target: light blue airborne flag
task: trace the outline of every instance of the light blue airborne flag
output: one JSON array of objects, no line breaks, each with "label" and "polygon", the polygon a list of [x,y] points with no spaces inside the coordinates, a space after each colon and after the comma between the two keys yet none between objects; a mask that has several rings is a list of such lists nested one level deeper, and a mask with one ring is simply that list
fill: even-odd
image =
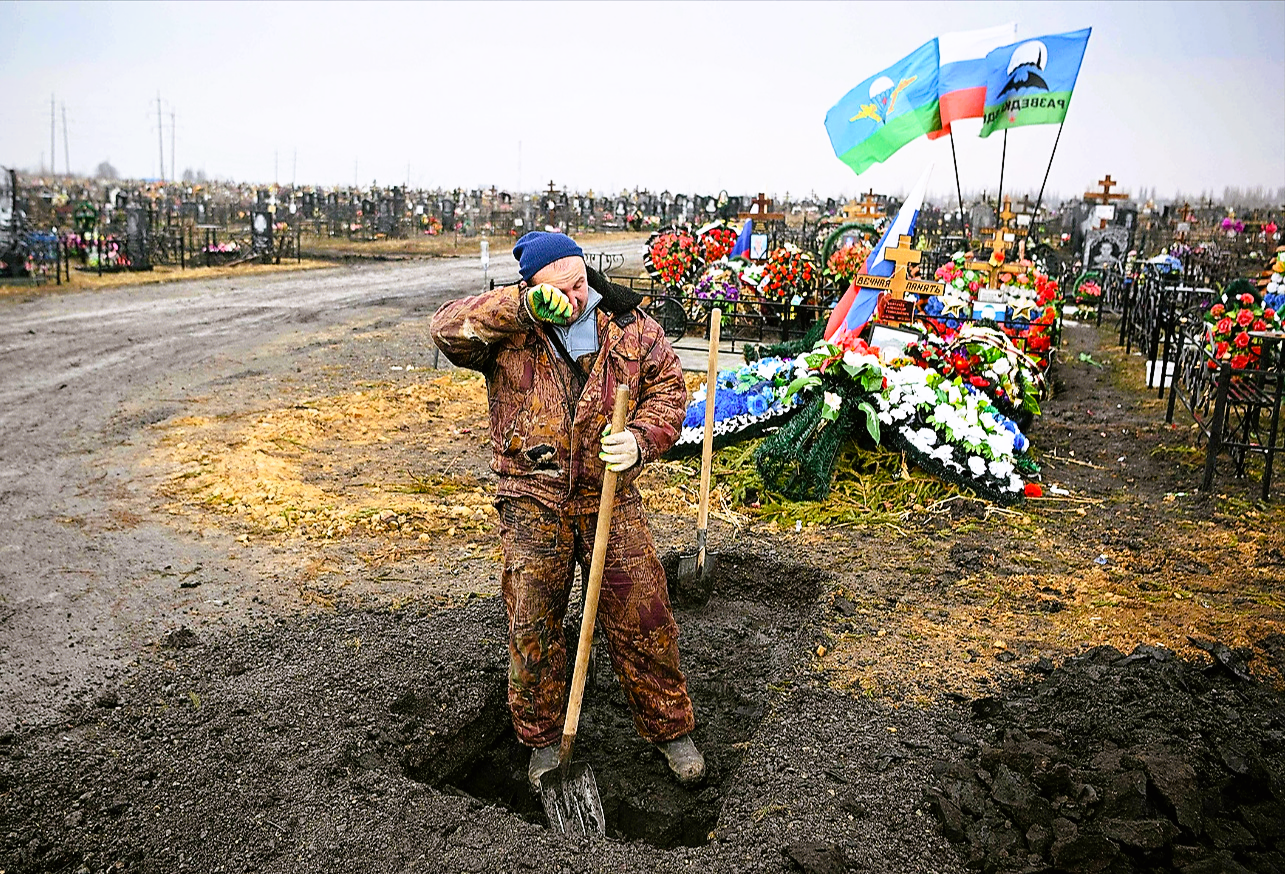
[{"label": "light blue airborne flag", "polygon": [[828,111],[825,123],[835,154],[859,174],[874,164],[885,160],[903,146],[922,135],[940,128],[938,84],[938,42],[933,39],[899,61],[853,88]]},{"label": "light blue airborne flag", "polygon": [[1064,120],[1091,31],[1087,29],[1021,41],[995,49],[986,55],[987,87],[981,137],[987,137],[992,132],[1018,126],[1060,123]]}]

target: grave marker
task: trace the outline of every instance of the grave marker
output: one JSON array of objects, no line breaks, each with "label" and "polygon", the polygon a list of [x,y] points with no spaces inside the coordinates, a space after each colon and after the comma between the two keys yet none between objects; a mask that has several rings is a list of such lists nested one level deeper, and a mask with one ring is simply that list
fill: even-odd
[{"label": "grave marker", "polygon": [[748,218],[758,221],[785,221],[785,213],[772,212],[774,201],[766,198],[764,192],[759,192],[757,197],[750,202],[750,211],[743,213],[738,213],[738,219],[743,220]]},{"label": "grave marker", "polygon": [[922,253],[911,246],[910,236],[900,235],[896,246],[887,246],[884,250],[884,257],[894,263],[895,267],[891,277],[859,275],[852,282],[859,287],[889,292],[882,302],[879,321],[892,324],[901,324],[911,321],[915,307],[904,298],[907,292],[926,297],[941,294],[944,287],[939,283],[908,278],[909,266],[920,262]]},{"label": "grave marker", "polygon": [[1111,201],[1128,199],[1127,193],[1114,193],[1110,190],[1119,184],[1111,178],[1111,174],[1107,174],[1103,180],[1099,180],[1098,184],[1102,186],[1102,191],[1085,192],[1084,199],[1100,205],[1095,209],[1095,215],[1099,220],[1098,229],[1105,229],[1109,220],[1113,219],[1115,211]]},{"label": "grave marker", "polygon": [[251,220],[251,251],[254,256],[270,256],[273,251],[273,236],[272,215],[264,208],[257,208],[252,211]]}]

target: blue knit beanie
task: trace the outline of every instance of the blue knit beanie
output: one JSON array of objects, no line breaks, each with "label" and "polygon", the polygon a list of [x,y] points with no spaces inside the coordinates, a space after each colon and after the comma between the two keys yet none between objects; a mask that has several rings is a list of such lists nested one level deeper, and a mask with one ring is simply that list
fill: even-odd
[{"label": "blue knit beanie", "polygon": [[526,234],[518,240],[513,250],[513,257],[519,261],[521,277],[527,282],[531,282],[536,273],[546,266],[562,258],[573,256],[583,257],[583,251],[574,240],[565,234],[534,231]]}]

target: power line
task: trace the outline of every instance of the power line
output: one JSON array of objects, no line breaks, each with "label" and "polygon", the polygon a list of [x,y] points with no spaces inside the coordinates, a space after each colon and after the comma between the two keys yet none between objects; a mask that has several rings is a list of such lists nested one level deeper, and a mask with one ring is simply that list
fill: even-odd
[{"label": "power line", "polygon": [[65,102],[61,105],[62,114],[64,141],[65,172],[70,175],[69,145]]},{"label": "power line", "polygon": [[161,106],[161,97],[158,91],[157,100],[158,124],[158,141],[159,171],[160,181],[165,182],[163,148],[163,118]]}]

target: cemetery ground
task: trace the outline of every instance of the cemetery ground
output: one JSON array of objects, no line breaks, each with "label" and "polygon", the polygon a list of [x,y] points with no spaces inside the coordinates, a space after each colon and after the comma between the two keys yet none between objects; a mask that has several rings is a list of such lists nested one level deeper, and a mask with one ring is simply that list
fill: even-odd
[{"label": "cemetery ground", "polygon": [[[384,238],[365,240],[304,234],[299,248],[307,257],[333,259],[391,259],[417,257],[477,257],[480,253],[480,245],[484,238],[489,244],[492,261],[497,271],[497,278],[507,276],[509,253],[514,239],[499,236],[488,238],[462,236],[448,231],[435,235],[419,234],[402,238]],[[574,235],[577,242],[588,251],[596,251],[604,245],[616,246],[628,242],[640,248],[649,236],[649,232],[626,232],[578,232]]]},{"label": "cemetery ground", "polygon": [[0,284],[0,297],[29,298],[37,294],[54,294],[176,282],[219,279],[311,270],[333,266],[331,261],[309,258],[299,261],[285,260],[280,264],[244,264],[233,266],[190,266],[185,269],[170,265],[157,265],[148,271],[129,271],[107,272],[100,275],[93,271],[72,269],[70,277],[64,277],[61,286],[50,279],[39,286],[27,283]]},{"label": "cemetery ground", "polygon": [[[605,658],[590,693],[577,751],[594,766],[613,838],[586,844],[550,834],[523,783],[525,760],[506,724],[504,630],[481,379],[435,360],[426,324],[441,300],[481,284],[480,266],[459,258],[0,301],[0,499],[10,523],[0,556],[0,871],[109,871],[965,871],[1280,871],[1285,801],[1285,511],[1253,502],[1259,483],[1220,472],[1214,495],[1196,494],[1203,457],[1186,425],[1164,426],[1162,404],[1140,384],[1144,364],[1090,325],[1068,325],[1053,396],[1031,435],[1045,478],[1068,493],[997,509],[903,467],[899,455],[850,456],[827,504],[781,504],[756,485],[745,445],[719,451],[711,544],[721,554],[713,596],[704,606],[674,591],[684,658],[710,772],[704,787],[680,789],[635,733]],[[657,463],[642,480],[656,542],[670,569],[693,546],[697,461]]]}]

